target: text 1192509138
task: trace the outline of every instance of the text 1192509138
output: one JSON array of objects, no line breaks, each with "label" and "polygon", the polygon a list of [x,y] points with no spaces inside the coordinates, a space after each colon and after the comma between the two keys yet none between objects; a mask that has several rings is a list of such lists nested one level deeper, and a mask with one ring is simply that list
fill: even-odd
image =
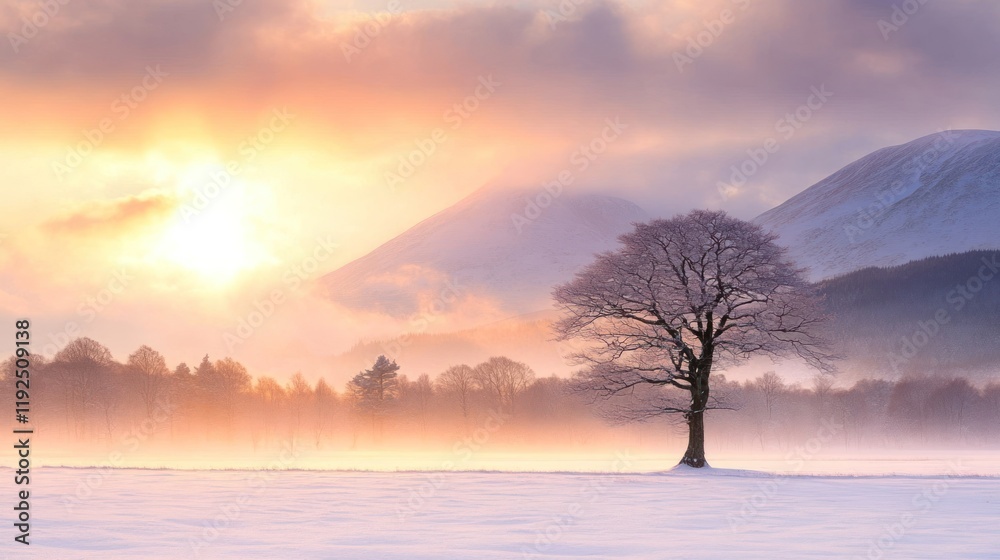
[{"label": "text 1192509138", "polygon": [[13,431],[16,442],[13,446],[17,453],[17,462],[15,470],[15,483],[17,487],[17,494],[14,508],[15,516],[14,527],[17,529],[14,540],[25,545],[29,545],[30,523],[30,440],[33,430],[30,426],[30,344],[29,321],[25,319],[16,321],[15,342],[15,374],[13,378],[14,384],[16,426]]}]

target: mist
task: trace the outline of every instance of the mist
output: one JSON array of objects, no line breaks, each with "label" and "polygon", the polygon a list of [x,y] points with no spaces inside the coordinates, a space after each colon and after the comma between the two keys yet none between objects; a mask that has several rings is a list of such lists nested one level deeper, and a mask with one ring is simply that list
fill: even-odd
[{"label": "mist", "polygon": [[[637,424],[615,425],[601,414],[616,402],[594,402],[591,395],[575,390],[572,377],[540,376],[526,363],[518,383],[491,385],[470,374],[467,385],[458,387],[439,372],[412,376],[402,372],[393,396],[378,412],[364,407],[349,385],[307,380],[301,373],[286,380],[251,374],[235,360],[206,360],[190,368],[183,363],[151,377],[136,369],[138,361],[75,362],[66,353],[54,361],[35,364],[32,376],[39,459],[44,465],[108,468],[244,469],[314,469],[396,471],[607,471],[617,455],[629,457],[629,471],[656,469],[670,462],[686,445],[686,427],[679,415]],[[1000,440],[1000,384],[953,376],[908,375],[897,380],[863,379],[847,385],[821,373],[806,382],[790,382],[771,370],[738,382],[722,376],[715,380],[716,409],[707,413],[708,450],[715,464],[761,465],[778,472],[854,473],[912,471],[920,467],[907,461],[961,455],[986,470],[1000,458],[995,452]],[[3,383],[3,399],[13,405],[12,383]],[[3,367],[4,378],[14,375],[13,359]]]}]

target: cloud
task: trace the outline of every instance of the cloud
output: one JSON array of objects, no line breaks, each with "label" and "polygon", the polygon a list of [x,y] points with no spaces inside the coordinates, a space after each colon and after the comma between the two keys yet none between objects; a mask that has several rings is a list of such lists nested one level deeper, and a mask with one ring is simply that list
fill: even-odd
[{"label": "cloud", "polygon": [[[722,173],[784,113],[800,105],[811,87],[826,84],[838,92],[837,101],[795,141],[831,162],[810,165],[827,173],[867,150],[919,136],[947,126],[997,128],[1000,112],[991,98],[1000,85],[1000,37],[994,31],[1000,12],[994,3],[925,4],[885,39],[878,22],[892,19],[896,1],[812,3],[789,0],[643,3],[595,2],[579,6],[561,22],[544,15],[553,4],[464,4],[448,9],[407,11],[381,16],[329,8],[311,0],[243,2],[220,21],[212,3],[195,0],[136,2],[107,1],[68,5],[17,55],[5,51],[0,84],[17,85],[14,98],[80,92],[80,106],[59,105],[53,110],[102,117],[111,101],[137,84],[147,67],[159,65],[170,75],[141,110],[134,126],[155,130],[137,138],[123,133],[116,137],[140,151],[163,140],[156,116],[193,115],[198,128],[217,141],[235,145],[255,116],[268,114],[275,106],[295,106],[301,132],[335,145],[356,161],[387,159],[442,122],[442,113],[471,93],[480,75],[491,75],[504,85],[471,125],[478,127],[455,159],[470,160],[470,151],[501,151],[515,141],[522,149],[501,153],[504,165],[542,173],[604,118],[619,115],[636,124],[632,131],[662,140],[645,146],[645,159],[661,161],[645,169],[646,183],[687,182],[680,201],[697,206],[716,193],[711,180],[663,174],[663,159],[681,164],[697,158]],[[675,55],[689,56],[693,40],[698,54],[680,71]],[[20,15],[7,12],[5,27],[16,30]],[[809,184],[782,185],[788,197]],[[77,120],[59,114],[63,126],[77,127]],[[802,170],[793,176],[819,178]],[[764,185],[769,170],[756,178]]]},{"label": "cloud", "polygon": [[176,210],[177,203],[172,197],[162,193],[153,192],[141,195],[88,203],[64,216],[48,221],[43,227],[49,233],[66,236],[107,236],[114,237],[123,236],[161,221]]},{"label": "cloud", "polygon": [[[392,220],[410,224],[492,180],[538,186],[564,167],[572,152],[599,132],[603,119],[617,116],[630,125],[628,133],[574,187],[609,190],[637,199],[653,213],[668,214],[694,207],[721,205],[748,219],[868,152],[948,127],[1000,129],[1000,109],[993,98],[1000,85],[999,4],[984,2],[925,3],[886,38],[878,22],[892,19],[901,2],[889,0],[828,3],[744,0],[556,3],[454,3],[453,8],[410,10],[377,16],[309,0],[242,2],[220,19],[211,2],[192,0],[104,1],[68,4],[17,53],[0,48],[0,117],[11,123],[0,144],[48,135],[60,146],[74,146],[106,116],[117,126],[85,165],[99,175],[104,160],[138,158],[172,144],[239,159],[239,147],[265,123],[275,108],[287,107],[297,116],[293,127],[253,163],[262,169],[285,148],[284,179],[314,193],[303,198],[304,219],[334,196],[349,217],[387,198],[383,176],[436,127],[446,128],[449,138],[393,199],[406,201]],[[716,184],[774,132],[776,122],[806,101],[811,87],[825,84],[837,94],[747,184],[738,204],[722,198]],[[159,65],[170,75],[121,123],[111,103],[140,83],[146,67]],[[503,84],[459,129],[450,129],[444,114],[472,94],[484,74]],[[27,1],[0,9],[2,27],[14,33],[36,5]],[[576,6],[562,22],[545,14],[564,5]],[[51,175],[50,160],[22,175]],[[346,204],[343,185],[349,185],[356,207]],[[691,63],[679,70],[676,55],[691,56]]]}]

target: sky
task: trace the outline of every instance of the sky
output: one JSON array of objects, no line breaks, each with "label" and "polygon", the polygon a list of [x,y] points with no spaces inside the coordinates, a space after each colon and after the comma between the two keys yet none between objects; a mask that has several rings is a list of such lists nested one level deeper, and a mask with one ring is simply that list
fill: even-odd
[{"label": "sky", "polygon": [[[996,2],[683,0],[658,2],[528,1],[519,2],[240,0],[97,1],[89,2],[6,2],[0,8],[5,44],[0,47],[0,159],[5,197],[0,210],[0,316],[32,318],[43,353],[52,354],[73,336],[90,336],[104,342],[120,360],[143,343],[159,348],[172,364],[232,354],[258,372],[284,377],[390,328],[376,316],[349,315],[316,295],[312,282],[485,185],[516,188],[541,186],[590,146],[593,162],[572,188],[612,193],[634,201],[654,215],[669,215],[695,208],[720,208],[749,220],[868,152],[944,129],[999,129],[1000,7]],[[598,141],[607,122],[618,122],[623,132],[612,142]]]}]

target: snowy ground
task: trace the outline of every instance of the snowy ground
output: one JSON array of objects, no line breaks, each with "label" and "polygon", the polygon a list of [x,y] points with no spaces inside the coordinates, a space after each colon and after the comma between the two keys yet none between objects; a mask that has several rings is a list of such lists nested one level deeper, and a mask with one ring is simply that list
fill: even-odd
[{"label": "snowy ground", "polygon": [[757,472],[726,470],[656,474],[430,473],[118,470],[39,468],[32,481],[32,546],[12,543],[13,528],[1,553],[10,558],[301,558],[358,559],[571,558],[996,558],[1000,557],[1000,477],[965,476],[960,466],[940,474],[872,477],[767,475]]}]

